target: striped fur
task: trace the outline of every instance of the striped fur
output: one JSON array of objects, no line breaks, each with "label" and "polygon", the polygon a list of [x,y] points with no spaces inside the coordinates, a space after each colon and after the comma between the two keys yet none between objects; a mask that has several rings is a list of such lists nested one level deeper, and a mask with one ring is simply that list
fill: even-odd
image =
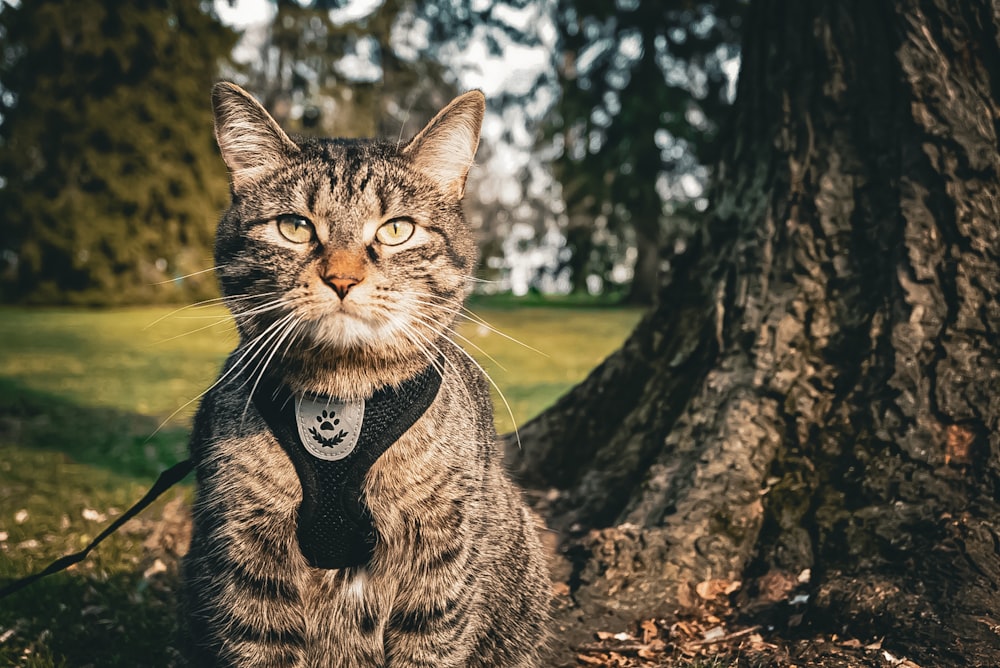
[{"label": "striped fur", "polygon": [[[216,258],[222,288],[242,338],[199,408],[191,444],[197,475],[193,541],[183,567],[190,662],[200,666],[372,666],[444,668],[450,666],[535,666],[544,641],[550,587],[532,517],[501,467],[487,383],[480,368],[451,341],[451,329],[467,290],[477,252],[458,203],[478,140],[484,100],[478,92],[459,97],[405,147],[377,141],[290,140],[251,97],[231,84],[218,84],[214,93],[217,138],[232,175],[233,202],[219,224]],[[314,392],[356,400],[385,385],[396,385],[435,361],[444,380],[431,408],[371,467],[363,489],[379,538],[371,563],[360,569],[326,570],[309,568],[298,548],[294,530],[301,489],[293,466],[250,401],[251,390],[265,375],[283,380],[294,392]],[[275,221],[285,213],[303,217],[315,228],[315,240],[298,244],[282,236]],[[392,246],[378,242],[376,229],[395,218],[416,224],[408,241]],[[342,299],[332,285],[347,275],[355,282]]]}]

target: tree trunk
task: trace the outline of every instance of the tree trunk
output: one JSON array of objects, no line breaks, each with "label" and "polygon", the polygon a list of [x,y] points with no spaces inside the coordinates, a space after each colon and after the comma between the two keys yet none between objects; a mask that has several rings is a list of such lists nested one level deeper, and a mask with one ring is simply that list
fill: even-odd
[{"label": "tree trunk", "polygon": [[664,274],[655,307],[621,348],[560,402],[521,430],[523,449],[509,448],[511,465],[528,486],[550,491],[549,525],[560,532],[575,569],[569,580],[576,603],[626,618],[670,612],[690,599],[690,586],[709,579],[742,580],[736,600],[749,615],[780,615],[792,590],[809,594],[805,622],[857,638],[885,637],[885,645],[922,665],[1000,666],[1000,213],[997,129],[1000,124],[1000,6],[981,0],[900,0],[896,2],[763,0],[750,5],[734,121],[706,227]]},{"label": "tree trunk", "polygon": [[658,221],[651,225],[635,226],[636,244],[636,260],[633,272],[633,276],[628,293],[623,301],[626,304],[648,306],[653,303],[656,296],[659,271],[659,259],[658,250],[660,243],[659,238]]},{"label": "tree trunk", "polygon": [[588,294],[587,279],[591,271],[591,257],[593,250],[593,231],[589,222],[580,222],[577,216],[573,216],[571,225],[566,230],[566,243],[571,252],[565,262],[565,266],[568,267],[572,294]]}]

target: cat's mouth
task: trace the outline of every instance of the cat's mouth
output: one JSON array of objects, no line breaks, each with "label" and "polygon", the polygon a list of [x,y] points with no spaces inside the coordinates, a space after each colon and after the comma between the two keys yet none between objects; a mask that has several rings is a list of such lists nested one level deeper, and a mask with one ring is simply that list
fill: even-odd
[{"label": "cat's mouth", "polygon": [[378,349],[394,342],[399,336],[391,318],[379,317],[355,304],[342,302],[334,305],[325,305],[308,320],[310,337],[319,345],[343,350],[358,349]]}]

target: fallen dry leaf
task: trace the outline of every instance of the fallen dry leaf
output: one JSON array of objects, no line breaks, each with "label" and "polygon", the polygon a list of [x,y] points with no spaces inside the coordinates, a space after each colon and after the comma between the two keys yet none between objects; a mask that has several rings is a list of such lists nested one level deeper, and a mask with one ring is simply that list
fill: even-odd
[{"label": "fallen dry leaf", "polygon": [[660,640],[655,640],[652,642],[647,644],[647,646],[639,648],[637,651],[638,656],[645,659],[652,659],[656,658],[666,650],[666,643]]},{"label": "fallen dry leaf", "polygon": [[153,576],[167,571],[168,570],[165,564],[161,559],[157,558],[150,567],[145,570],[143,574],[143,578],[148,580]]},{"label": "fallen dry leaf", "polygon": [[757,598],[762,601],[775,602],[785,600],[790,592],[798,586],[800,574],[792,574],[778,570],[772,570],[758,579],[758,585],[759,593]]},{"label": "fallen dry leaf", "polygon": [[703,600],[713,600],[721,595],[728,595],[738,590],[741,586],[741,582],[721,579],[711,579],[698,583],[695,587],[696,592]]},{"label": "fallen dry leaf", "polygon": [[605,660],[599,657],[596,657],[584,654],[577,654],[577,660],[582,663],[589,665],[605,665]]},{"label": "fallen dry leaf", "polygon": [[93,509],[88,508],[84,508],[81,512],[83,518],[88,521],[99,522],[103,522],[107,520],[107,516],[105,514]]},{"label": "fallen dry leaf", "polygon": [[642,642],[645,644],[649,644],[652,639],[656,638],[659,634],[659,629],[654,619],[648,619],[642,621],[640,624],[640,629],[642,632]]},{"label": "fallen dry leaf", "polygon": [[945,464],[955,463],[961,465],[967,465],[972,463],[972,445],[975,439],[975,433],[963,426],[956,424],[952,424],[947,427],[945,458]]}]

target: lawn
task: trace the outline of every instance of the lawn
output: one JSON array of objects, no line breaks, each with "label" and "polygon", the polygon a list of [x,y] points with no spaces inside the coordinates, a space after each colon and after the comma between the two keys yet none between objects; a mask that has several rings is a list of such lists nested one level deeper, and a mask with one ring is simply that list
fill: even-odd
[{"label": "lawn", "polygon": [[[200,393],[211,384],[223,359],[237,339],[223,308],[149,308],[109,311],[0,309],[0,582],[36,571],[62,554],[80,549],[109,521],[139,498],[160,470],[185,457],[188,427]],[[53,666],[138,666],[171,665],[175,658],[169,648],[174,630],[172,580],[183,507],[191,488],[182,486],[106,542],[84,564],[40,582],[0,603],[0,665]],[[621,343],[641,316],[640,311],[608,308],[487,306],[479,305],[474,313],[489,325],[469,320],[459,330],[463,344],[488,371],[511,408],[496,400],[497,429],[504,433],[549,405]]]}]

